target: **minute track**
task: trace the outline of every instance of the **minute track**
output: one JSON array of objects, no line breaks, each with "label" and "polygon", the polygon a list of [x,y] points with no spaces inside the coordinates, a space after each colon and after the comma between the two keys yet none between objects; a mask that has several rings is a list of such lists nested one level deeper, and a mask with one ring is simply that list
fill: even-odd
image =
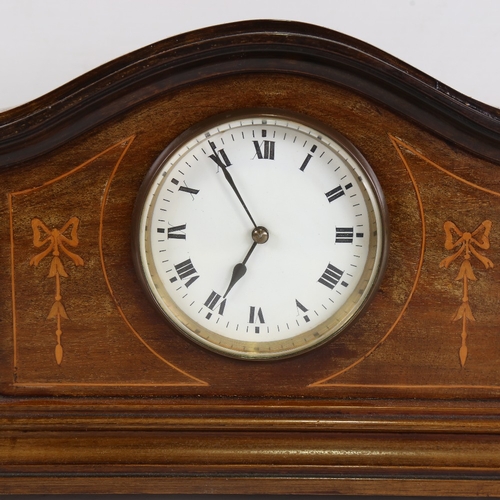
[{"label": "minute track", "polygon": [[[383,206],[376,180],[366,164],[350,146],[333,132],[317,128],[299,117],[258,114],[218,120],[188,131],[165,156],[149,188],[150,219],[157,220],[162,207],[156,203],[169,185],[167,223],[162,225],[166,242],[148,241],[153,264],[148,267],[157,282],[164,275],[156,269],[164,265],[158,256],[165,251],[174,265],[176,283],[164,280],[154,293],[156,306],[185,334],[221,354],[246,359],[272,359],[294,355],[318,345],[337,334],[352,321],[369,297],[384,255],[383,238],[372,233],[382,234]],[[256,229],[266,236],[263,241],[255,240]],[[359,295],[356,284],[361,282],[366,291]],[[178,168],[179,164],[185,167],[181,178]],[[348,251],[356,246],[356,257]],[[357,200],[354,208],[350,197]]]}]

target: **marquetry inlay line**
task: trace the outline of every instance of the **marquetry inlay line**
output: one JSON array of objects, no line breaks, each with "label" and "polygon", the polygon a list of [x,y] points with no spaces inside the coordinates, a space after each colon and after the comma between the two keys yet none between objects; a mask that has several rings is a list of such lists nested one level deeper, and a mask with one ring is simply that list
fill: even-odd
[{"label": "marquetry inlay line", "polygon": [[71,217],[61,229],[54,228],[50,230],[39,218],[34,218],[31,223],[33,231],[33,243],[36,248],[46,247],[43,251],[33,257],[30,261],[30,265],[37,266],[43,259],[49,255],[52,257],[48,274],[48,278],[55,278],[55,289],[54,302],[46,319],[56,319],[56,335],[55,358],[58,365],[60,365],[63,359],[63,349],[61,341],[62,331],[61,319],[69,319],[66,309],[62,301],[61,281],[61,277],[69,278],[61,256],[66,256],[73,262],[75,266],[83,266],[84,262],[82,258],[68,249],[67,246],[73,247],[77,247],[79,242],[77,234],[79,222],[78,217]]},{"label": "marquetry inlay line", "polygon": [[[120,315],[129,329],[146,349],[163,363],[176,372],[181,380],[169,382],[165,381],[131,383],[125,382],[107,384],[114,387],[165,386],[207,386],[206,382],[191,375],[167,360],[146,343],[128,320],[113,292],[104,262],[103,237],[104,212],[111,184],[118,169],[134,140],[135,134],[114,144],[72,169],[37,186],[14,192],[8,193],[8,201],[10,221],[12,310],[13,318],[13,385],[18,387],[45,386],[107,386],[106,382],[98,383],[69,383],[47,382],[41,383],[17,380],[18,360],[18,323],[16,303],[14,216],[14,202],[18,196],[27,196],[63,180],[89,166],[96,160],[116,149],[121,149],[118,159],[114,163],[111,174],[106,183],[101,202],[101,207],[98,213],[99,221],[98,246],[104,280]],[[64,304],[61,289],[65,287],[63,278],[69,278],[67,264],[83,265],[83,260],[69,249],[78,246],[77,233],[80,219],[72,217],[60,228],[47,227],[41,217],[32,218],[33,242],[36,248],[43,248],[43,251],[31,258],[31,264],[36,266],[51,254],[52,258],[49,267],[49,277],[55,279],[55,291],[53,304],[48,313],[48,319],[56,321],[56,347],[55,354],[57,363],[61,364],[63,359],[62,320],[70,319],[71,313]],[[85,241],[86,245],[95,243]]]},{"label": "marquetry inlay line", "polygon": [[15,268],[14,224],[14,209],[13,205],[16,197],[30,194],[36,192],[56,183],[71,176],[85,168],[91,164],[97,159],[105,155],[118,147],[124,147],[130,144],[136,136],[131,136],[107,148],[103,151],[95,155],[81,164],[64,173],[37,186],[14,192],[8,193],[8,204],[9,210],[10,226],[11,278],[13,335],[13,364],[14,374],[17,370],[18,360],[17,333],[17,318],[16,295]]},{"label": "marquetry inlay line", "polygon": [[392,333],[403,317],[414,295],[419,281],[423,266],[426,242],[426,228],[424,210],[422,199],[418,186],[411,169],[399,146],[397,141],[393,136],[389,134],[389,139],[396,150],[406,170],[412,184],[414,190],[418,205],[421,224],[421,239],[419,260],[416,268],[415,277],[412,287],[406,300],[396,319],[389,329],[371,349],[358,359],[345,368],[324,379],[315,382],[309,385],[309,387],[325,387],[338,385],[331,382],[331,381],[347,372],[364,361],[374,353],[387,339]]},{"label": "marquetry inlay line", "polygon": [[[399,323],[410,303],[416,290],[421,274],[426,245],[426,229],[424,209],[419,189],[407,159],[402,151],[406,150],[439,171],[468,186],[493,196],[500,197],[500,192],[478,185],[451,172],[428,158],[417,149],[391,134],[387,134],[405,168],[413,185],[418,203],[421,222],[422,237],[420,259],[411,291],[399,315],[389,329],[377,343],[366,353],[344,369],[340,370],[325,378],[309,385],[309,387],[370,387],[366,384],[344,384],[333,380],[344,374],[367,359],[383,344]],[[489,247],[489,235],[491,227],[491,222],[486,220],[471,233],[462,233],[457,231],[458,240],[454,242],[450,241],[451,248],[445,247],[450,250],[457,248],[456,252],[448,258],[457,258],[463,253],[467,254],[467,250],[472,255],[482,262],[486,269],[493,267],[493,263],[476,249],[487,250]],[[472,268],[469,263],[460,268],[457,279],[462,280],[464,288],[462,303],[457,310],[453,319],[457,321],[461,319],[463,328],[462,342],[465,346],[460,353],[460,362],[464,365],[467,355],[467,337],[466,322],[473,317],[470,309],[463,300],[466,296],[468,304],[468,280],[474,281]],[[468,234],[475,239],[463,244],[463,249],[458,248],[463,234],[468,239]],[[482,388],[479,386],[465,385],[456,387],[465,388]],[[446,267],[447,258],[441,262],[441,267]],[[400,387],[396,384],[389,384],[382,387]],[[431,388],[431,385],[423,385],[419,388]],[[490,389],[496,389],[496,386],[486,386]],[[451,265],[451,259],[447,265]],[[445,387],[455,387],[450,385]]]},{"label": "marquetry inlay line", "polygon": [[467,321],[475,321],[469,301],[469,281],[477,281],[471,262],[473,256],[482,263],[485,269],[489,269],[495,266],[493,262],[478,251],[478,249],[484,250],[488,250],[490,247],[489,235],[491,230],[492,222],[488,220],[484,220],[473,232],[462,232],[453,222],[449,221],[445,222],[444,226],[445,236],[445,246],[446,250],[454,250],[453,254],[447,257],[440,262],[440,267],[448,268],[452,263],[460,257],[461,262],[458,274],[455,280],[463,282],[463,289],[462,302],[454,316],[453,321],[462,321],[462,330],[461,335],[462,343],[459,351],[459,355],[461,366],[465,366],[468,353],[467,340]]},{"label": "marquetry inlay line", "polygon": [[105,210],[108,197],[112,182],[120,165],[123,158],[126,154],[132,142],[132,139],[126,146],[114,168],[110,176],[104,191],[101,203],[99,230],[99,238],[98,242],[102,271],[108,290],[118,312],[129,329],[147,350],[165,364],[184,376],[187,379],[183,382],[177,382],[170,384],[160,384],[166,386],[170,385],[175,386],[208,386],[208,383],[188,373],[172,363],[161,355],[146,342],[129,320],[118,300],[111,284],[106,267],[103,246],[104,237],[103,233]]},{"label": "marquetry inlay line", "polygon": [[[51,179],[41,185],[8,194],[10,221],[12,288],[14,376],[14,385],[18,387],[45,386],[86,386],[91,387],[95,386],[130,387],[205,386],[210,385],[175,365],[152,348],[139,334],[128,319],[113,291],[106,268],[103,248],[105,208],[112,182],[118,169],[135,139],[134,135],[115,143],[83,163],[59,176]],[[18,196],[29,195],[66,178],[80,171],[116,148],[122,149],[106,183],[101,200],[101,207],[97,214],[99,219],[98,246],[103,277],[118,312],[128,328],[144,347],[159,360],[180,375],[181,380],[169,381],[162,380],[157,381],[105,383],[49,382],[41,383],[17,380],[18,350],[15,268],[14,233],[14,201]],[[79,219],[73,216],[63,227],[57,229],[47,227],[39,217],[32,220],[33,234],[33,241],[36,248],[47,246],[42,252],[31,259],[33,266],[52,253],[52,260],[50,264],[49,277],[55,278],[55,297],[48,318],[56,320],[56,360],[59,365],[62,361],[63,355],[61,338],[62,332],[61,323],[71,315],[64,305],[61,290],[61,277],[69,277],[65,264],[71,261],[76,265],[83,265],[83,260],[69,249],[78,246],[77,234]],[[84,241],[86,245],[96,243]]]}]

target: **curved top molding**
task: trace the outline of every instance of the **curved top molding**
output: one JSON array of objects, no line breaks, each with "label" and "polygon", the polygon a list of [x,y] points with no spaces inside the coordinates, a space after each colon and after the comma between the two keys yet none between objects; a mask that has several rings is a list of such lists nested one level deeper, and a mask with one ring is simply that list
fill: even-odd
[{"label": "curved top molding", "polygon": [[241,22],[207,28],[170,38],[116,59],[29,103],[0,114],[0,167],[12,166],[45,153],[147,100],[162,93],[196,81],[245,72],[277,72],[314,77],[344,86],[376,101],[447,140],[489,160],[500,161],[500,111],[462,95],[401,61],[367,44],[342,34],[316,26],[294,22],[257,20]]}]

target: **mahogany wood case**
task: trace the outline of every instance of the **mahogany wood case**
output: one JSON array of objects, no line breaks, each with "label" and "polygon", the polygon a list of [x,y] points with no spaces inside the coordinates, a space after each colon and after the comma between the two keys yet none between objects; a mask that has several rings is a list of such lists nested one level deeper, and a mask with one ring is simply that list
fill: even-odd
[{"label": "mahogany wood case", "polygon": [[[465,97],[373,47],[320,27],[287,22],[251,21],[204,29],[160,42],[109,63],[33,102],[0,114],[1,265],[0,364],[0,493],[287,493],[500,496],[500,111]],[[337,130],[360,150],[374,171],[386,196],[390,222],[390,246],[386,273],[367,311],[339,336],[312,351],[287,359],[254,363],[210,353],[175,330],[150,303],[134,267],[132,226],[135,201],[142,181],[161,152],[186,129],[216,114],[251,108],[283,110],[307,116]]]}]

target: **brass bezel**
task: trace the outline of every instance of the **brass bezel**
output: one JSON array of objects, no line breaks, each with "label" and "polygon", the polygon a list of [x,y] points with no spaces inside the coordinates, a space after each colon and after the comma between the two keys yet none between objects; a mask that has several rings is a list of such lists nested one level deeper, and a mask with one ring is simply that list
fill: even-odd
[{"label": "brass bezel", "polygon": [[[216,115],[193,125],[183,132],[167,146],[154,162],[144,179],[137,197],[133,216],[132,247],[134,264],[142,286],[151,302],[164,318],[180,332],[192,341],[212,351],[232,358],[261,361],[281,359],[298,355],[316,348],[337,336],[352,324],[367,307],[375,294],[383,277],[387,264],[389,245],[389,223],[388,210],[382,189],[372,168],[359,150],[345,137],[335,130],[316,120],[304,115],[279,109],[251,108]],[[278,351],[263,351],[259,346],[271,347],[284,341],[273,341],[257,343],[231,340],[232,345],[240,346],[240,350],[230,349],[210,340],[211,337],[226,338],[201,326],[186,315],[168,295],[160,300],[152,289],[151,275],[141,257],[141,223],[147,198],[165,164],[183,145],[204,132],[224,123],[240,119],[252,118],[265,119],[291,120],[308,127],[337,143],[349,154],[365,177],[365,191],[371,191],[371,195],[364,196],[374,208],[374,219],[369,222],[376,226],[373,232],[378,245],[370,251],[376,254],[366,262],[375,262],[371,274],[365,265],[363,276],[369,275],[367,287],[358,300],[351,300],[356,294],[356,289],[349,297],[348,303],[353,305],[348,313],[339,319],[337,318],[345,307],[337,312],[313,330],[324,332],[317,336],[310,330],[291,338],[296,339],[310,336],[314,338],[299,347]]]}]

